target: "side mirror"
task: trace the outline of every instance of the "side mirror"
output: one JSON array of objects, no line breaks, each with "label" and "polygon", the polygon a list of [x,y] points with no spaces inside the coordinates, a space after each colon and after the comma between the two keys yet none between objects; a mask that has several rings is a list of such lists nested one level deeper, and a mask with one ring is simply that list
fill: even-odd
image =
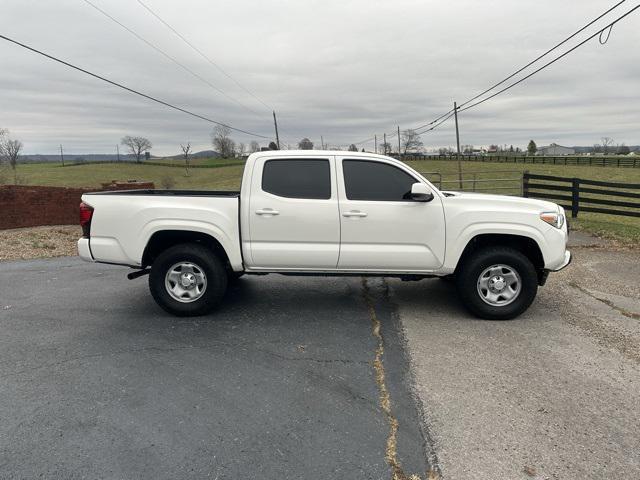
[{"label": "side mirror", "polygon": [[429,202],[434,199],[434,195],[426,185],[422,183],[413,183],[410,196],[411,200],[419,202]]}]

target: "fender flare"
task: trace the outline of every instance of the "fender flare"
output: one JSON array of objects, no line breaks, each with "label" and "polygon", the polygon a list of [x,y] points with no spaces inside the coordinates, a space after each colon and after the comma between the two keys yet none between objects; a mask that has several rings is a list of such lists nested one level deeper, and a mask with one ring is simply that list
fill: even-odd
[{"label": "fender flare", "polygon": [[543,232],[529,225],[524,224],[502,223],[484,222],[470,225],[465,228],[457,238],[453,245],[447,249],[443,269],[449,272],[455,271],[464,251],[472,240],[478,236],[487,234],[496,235],[504,235],[529,238],[534,241],[540,250],[544,261],[546,262],[547,256],[543,247],[545,244],[545,238]]},{"label": "fender flare", "polygon": [[242,270],[242,261],[239,250],[240,247],[235,245],[233,241],[221,228],[214,224],[208,222],[189,220],[187,221],[176,219],[169,221],[163,219],[161,220],[153,220],[149,222],[141,229],[140,234],[143,240],[140,243],[142,250],[136,253],[135,257],[141,261],[144,253],[153,235],[165,231],[197,232],[210,236],[218,242],[223,249],[227,256],[233,270]]}]

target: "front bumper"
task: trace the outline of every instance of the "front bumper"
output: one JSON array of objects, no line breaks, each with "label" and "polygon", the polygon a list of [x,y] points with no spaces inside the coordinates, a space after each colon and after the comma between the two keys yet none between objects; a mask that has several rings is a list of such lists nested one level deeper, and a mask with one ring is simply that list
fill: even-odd
[{"label": "front bumper", "polygon": [[89,244],[89,239],[84,237],[78,240],[77,244],[78,254],[82,260],[90,262],[94,262],[94,258],[92,256]]},{"label": "front bumper", "polygon": [[558,266],[548,270],[556,272],[561,270],[568,266],[571,262],[572,258],[571,251],[567,250],[566,249],[564,257],[564,261]]},{"label": "front bumper", "polygon": [[568,266],[571,262],[572,256],[570,251],[566,250],[565,253],[563,262],[558,266],[554,268],[541,270],[538,273],[538,285],[543,287],[546,283],[547,279],[550,272],[556,272],[561,270]]}]

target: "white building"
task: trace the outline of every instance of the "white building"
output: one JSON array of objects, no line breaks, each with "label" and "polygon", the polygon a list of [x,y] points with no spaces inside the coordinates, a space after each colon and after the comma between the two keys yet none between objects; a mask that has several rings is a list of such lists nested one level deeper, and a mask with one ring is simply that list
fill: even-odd
[{"label": "white building", "polygon": [[572,148],[562,146],[552,142],[549,146],[539,147],[535,155],[557,156],[568,155],[574,155],[576,151]]}]

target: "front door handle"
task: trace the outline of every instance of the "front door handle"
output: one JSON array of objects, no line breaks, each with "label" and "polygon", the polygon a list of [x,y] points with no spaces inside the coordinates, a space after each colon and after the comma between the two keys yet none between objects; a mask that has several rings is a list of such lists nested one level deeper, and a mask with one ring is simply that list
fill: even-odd
[{"label": "front door handle", "polygon": [[367,215],[367,213],[356,210],[351,211],[345,212],[343,214],[344,217],[366,217]]},{"label": "front door handle", "polygon": [[273,215],[271,216],[279,215],[279,211],[269,208],[265,208],[263,209],[259,209],[254,212],[258,215]]}]

